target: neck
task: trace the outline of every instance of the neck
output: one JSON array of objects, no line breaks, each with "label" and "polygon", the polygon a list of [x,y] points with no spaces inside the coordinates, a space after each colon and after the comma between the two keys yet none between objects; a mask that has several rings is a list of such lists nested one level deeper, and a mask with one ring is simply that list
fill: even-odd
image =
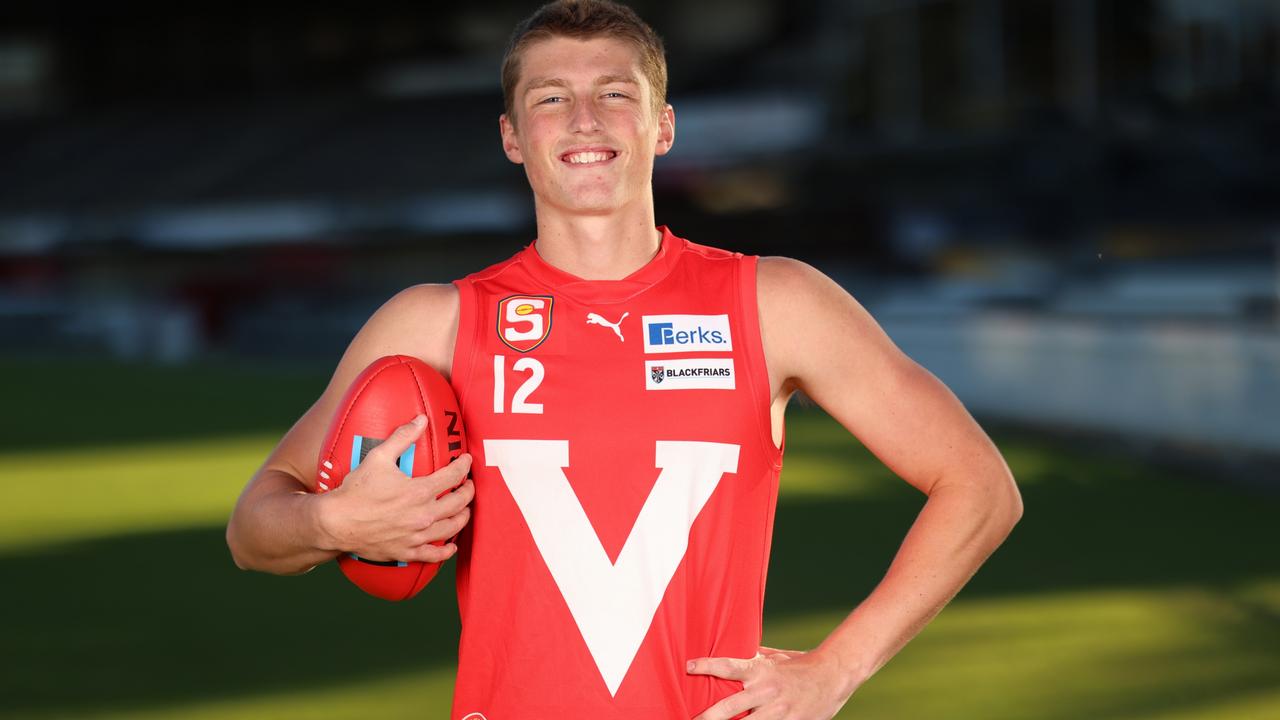
[{"label": "neck", "polygon": [[652,201],[603,215],[572,214],[544,207],[535,200],[538,235],[535,245],[539,256],[553,267],[587,280],[615,280],[624,278],[647,264],[660,250],[662,234],[655,229]]}]

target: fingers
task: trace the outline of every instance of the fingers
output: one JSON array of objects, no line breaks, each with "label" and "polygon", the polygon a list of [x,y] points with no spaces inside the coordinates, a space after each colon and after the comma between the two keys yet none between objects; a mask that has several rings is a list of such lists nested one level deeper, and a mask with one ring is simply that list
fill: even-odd
[{"label": "fingers", "polygon": [[442,545],[426,544],[410,550],[404,558],[405,562],[441,563],[456,554],[458,546],[454,543],[447,543]]},{"label": "fingers", "polygon": [[463,483],[471,468],[472,458],[470,454],[464,453],[449,464],[422,478],[425,483],[425,491],[430,493],[430,497],[435,498],[443,495]]},{"label": "fingers", "polygon": [[455,537],[465,526],[471,517],[471,511],[469,507],[464,507],[455,514],[432,523],[429,527],[414,535],[414,544],[420,545]]},{"label": "fingers", "polygon": [[455,515],[472,502],[475,492],[474,481],[467,479],[454,492],[447,492],[439,498],[432,497],[427,509],[430,517],[433,521]]},{"label": "fingers", "polygon": [[[476,494],[474,482],[467,478],[473,460],[469,454],[462,454],[447,465],[428,475],[415,478],[421,482],[379,482],[369,486],[379,489],[358,496],[364,510],[364,528],[352,534],[367,539],[368,544],[350,549],[363,557],[376,560],[393,558],[400,561],[436,563],[443,562],[457,552],[456,544],[444,540],[455,538],[470,520],[471,512],[468,506]],[[423,432],[425,416],[420,415],[412,421],[397,428],[388,439],[369,452],[381,455],[378,463],[366,463],[372,468],[386,461],[396,466],[399,457]],[[383,470],[376,474],[381,476],[387,471]]]},{"label": "fingers", "polygon": [[400,426],[383,442],[369,452],[369,455],[377,455],[380,461],[397,464],[399,456],[405,452],[422,433],[426,423],[426,416],[418,413],[411,421]]},{"label": "fingers", "polygon": [[447,538],[451,539],[457,536],[469,521],[471,514],[470,507],[463,507],[460,511],[453,515],[434,522],[427,528],[412,536],[412,547],[400,558],[405,561],[442,562],[456,553],[457,549],[455,542],[441,542]]},{"label": "fingers", "polygon": [[714,657],[716,658],[702,658],[691,660],[687,663],[687,671],[691,674],[711,675],[725,679],[742,681],[746,679],[750,668],[750,660],[735,658]]},{"label": "fingers", "polygon": [[727,697],[709,708],[694,720],[729,720],[747,711],[760,706],[763,702],[750,690],[744,690]]},{"label": "fingers", "polygon": [[457,534],[457,530],[449,531],[451,527],[461,528],[469,517],[469,510],[462,518],[456,521],[450,518],[435,524],[429,529],[392,544],[357,552],[360,557],[369,560],[381,561],[394,560],[404,562],[417,562],[438,563],[443,562],[454,555],[458,550],[456,542],[443,542],[444,537],[452,539]]}]

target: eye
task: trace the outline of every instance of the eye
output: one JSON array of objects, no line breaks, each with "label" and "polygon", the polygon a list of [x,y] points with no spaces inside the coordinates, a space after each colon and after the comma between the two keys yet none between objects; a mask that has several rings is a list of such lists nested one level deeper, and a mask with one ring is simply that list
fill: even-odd
[{"label": "eye", "polygon": [[539,101],[539,104],[551,104],[561,102],[565,99],[560,96],[550,96]]},{"label": "eye", "polygon": [[604,94],[605,97],[612,97],[625,98],[629,97],[626,94],[619,91],[609,91]]}]

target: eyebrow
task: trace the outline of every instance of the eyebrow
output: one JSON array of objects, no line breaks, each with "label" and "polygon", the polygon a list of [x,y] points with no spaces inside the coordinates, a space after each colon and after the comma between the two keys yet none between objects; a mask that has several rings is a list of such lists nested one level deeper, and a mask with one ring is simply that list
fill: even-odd
[{"label": "eyebrow", "polygon": [[[523,93],[527,94],[535,90],[550,87],[568,87],[568,82],[563,79],[555,77],[533,78]],[[636,76],[629,74],[604,74],[594,79],[594,85],[603,85],[617,83],[624,83],[638,86],[639,82]]]}]

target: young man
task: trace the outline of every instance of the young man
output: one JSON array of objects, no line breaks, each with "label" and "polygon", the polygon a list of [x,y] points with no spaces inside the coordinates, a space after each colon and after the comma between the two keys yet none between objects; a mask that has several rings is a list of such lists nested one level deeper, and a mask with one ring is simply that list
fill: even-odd
[{"label": "young man", "polygon": [[[818,271],[792,259],[747,257],[690,243],[655,225],[651,181],[654,158],[672,149],[675,113],[665,102],[666,74],[661,41],[630,10],[601,0],[551,3],[518,27],[502,71],[507,110],[499,122],[507,158],[523,165],[535,197],[538,238],[513,258],[448,286],[413,286],[390,299],[357,334],[320,399],[288,432],[246,488],[228,525],[228,542],[239,567],[298,574],[345,551],[373,559],[441,561],[457,552],[458,596],[463,625],[453,719],[568,718],[829,718],[951,599],[1006,536],[1022,513],[1019,493],[998,451],[946,387],[900,352],[854,299]],[[800,388],[928,499],[882,582],[815,650],[796,653],[759,647],[765,577],[781,459],[784,407]],[[393,352],[418,356],[450,377],[462,403],[472,454],[425,478],[406,483],[392,462],[421,429],[404,425],[332,493],[311,495],[313,464],[328,420],[347,385],[370,361]],[[456,545],[430,545],[464,530]]]}]

